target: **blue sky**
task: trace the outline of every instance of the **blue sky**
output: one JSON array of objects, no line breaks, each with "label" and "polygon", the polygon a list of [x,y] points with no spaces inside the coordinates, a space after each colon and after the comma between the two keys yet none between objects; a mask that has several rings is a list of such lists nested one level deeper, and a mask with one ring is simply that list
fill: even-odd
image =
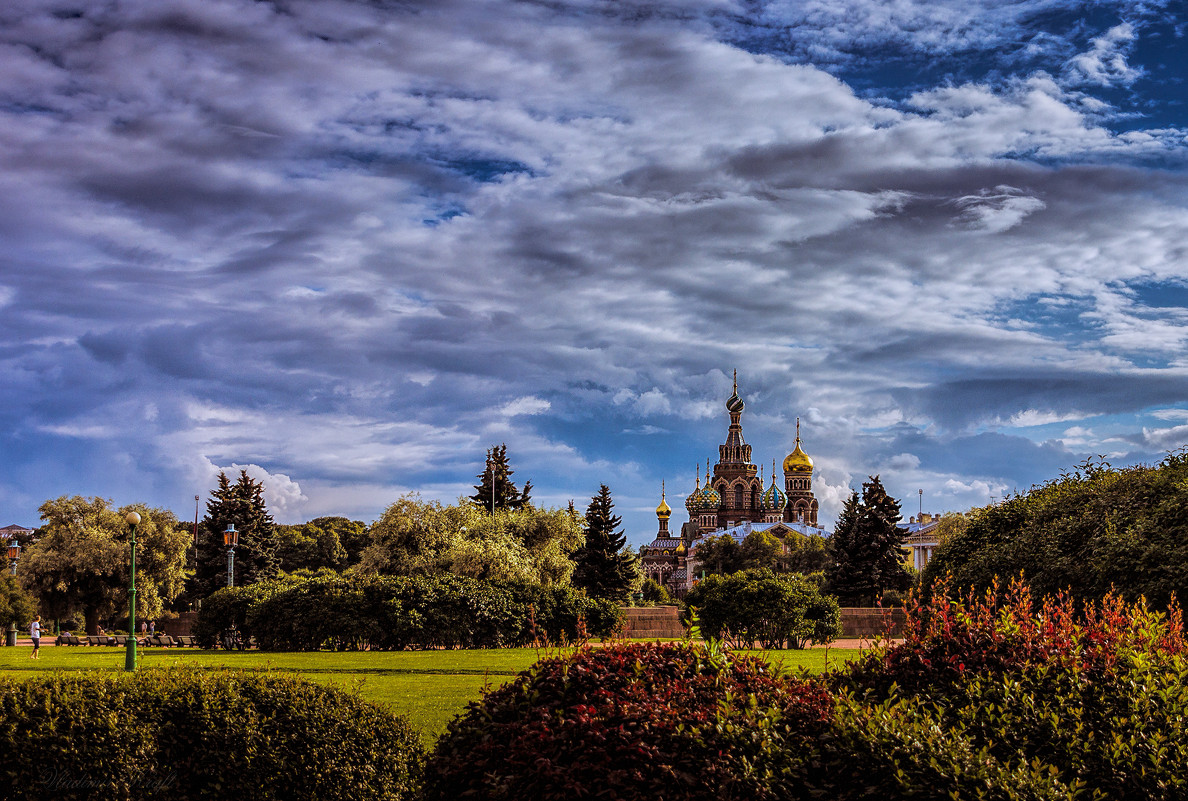
[{"label": "blue sky", "polygon": [[35,524],[43,500],[72,493],[164,506],[187,518],[220,469],[249,468],[282,523],[336,513],[371,521],[404,491],[448,501],[470,491],[488,446],[506,442],[518,479],[532,479],[539,503],[584,505],[602,482],[610,486],[633,544],[651,539],[661,481],[679,502],[725,436],[732,370],[738,369],[745,435],[766,468],[791,450],[798,416],[826,523],[851,487],[877,472],[908,512],[954,510],[984,504],[1101,454],[1114,465],[1154,461],[1188,443],[1188,134],[1186,12],[1183,3],[930,0],[598,2],[248,2],[244,0],[9,0],[0,12],[0,523]]}]

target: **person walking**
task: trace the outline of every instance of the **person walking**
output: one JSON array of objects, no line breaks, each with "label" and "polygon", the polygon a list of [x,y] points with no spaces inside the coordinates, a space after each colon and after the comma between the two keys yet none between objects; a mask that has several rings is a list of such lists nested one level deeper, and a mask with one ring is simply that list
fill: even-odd
[{"label": "person walking", "polygon": [[30,627],[30,631],[33,644],[33,650],[30,659],[39,659],[40,637],[40,615],[35,615],[32,620]]}]

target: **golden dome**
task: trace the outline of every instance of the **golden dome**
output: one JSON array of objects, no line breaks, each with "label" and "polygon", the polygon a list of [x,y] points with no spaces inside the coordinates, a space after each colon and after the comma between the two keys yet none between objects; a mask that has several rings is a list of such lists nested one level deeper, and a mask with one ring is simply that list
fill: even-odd
[{"label": "golden dome", "polygon": [[797,421],[797,431],[795,447],[794,451],[787,456],[783,463],[783,473],[804,472],[812,473],[813,468],[813,461],[802,449],[800,444],[799,427],[799,418]]},{"label": "golden dome", "polygon": [[657,518],[669,518],[671,515],[671,509],[666,502],[664,489],[662,484],[662,499],[660,504],[656,509]]},{"label": "golden dome", "polygon": [[687,548],[683,540],[676,550],[676,556],[683,556],[687,554]]}]

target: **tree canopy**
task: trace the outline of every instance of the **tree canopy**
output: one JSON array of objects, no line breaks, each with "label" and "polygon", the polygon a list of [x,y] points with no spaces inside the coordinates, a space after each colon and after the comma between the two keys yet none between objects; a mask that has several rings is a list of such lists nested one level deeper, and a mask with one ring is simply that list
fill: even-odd
[{"label": "tree canopy", "polygon": [[140,513],[141,521],[137,528],[137,615],[152,619],[161,615],[166,604],[178,596],[183,588],[186,552],[191,532],[168,511],[136,504],[114,509],[108,499],[73,496],[44,502],[39,509],[44,524],[38,529],[37,539],[23,553],[18,573],[22,585],[37,598],[41,613],[59,618],[82,612],[88,633],[95,634],[101,618],[122,614],[126,610],[130,560],[129,529],[124,517],[130,510]]},{"label": "tree canopy", "polygon": [[1168,455],[1160,464],[1113,468],[1103,460],[1088,460],[1049,482],[994,505],[970,511],[964,526],[955,528],[923,571],[922,582],[929,583],[949,572],[956,586],[986,589],[998,577],[1002,582],[1022,574],[1034,593],[1049,595],[1068,590],[1076,597],[1098,599],[1114,587],[1127,601],[1144,597],[1157,606],[1165,606],[1173,595],[1182,600],[1188,596],[1188,451]]},{"label": "tree canopy", "polygon": [[575,568],[570,555],[583,543],[582,519],[566,510],[542,509],[530,505],[516,510],[500,509],[493,515],[461,498],[453,506],[422,500],[418,494],[407,494],[389,506],[369,530],[370,543],[362,552],[358,572],[392,575],[427,575],[449,573],[487,580],[519,580],[542,584],[567,584]]},{"label": "tree canopy", "polygon": [[482,507],[490,513],[500,509],[517,510],[531,505],[531,481],[526,482],[521,492],[510,479],[514,473],[509,464],[506,444],[488,449],[483,472],[477,475],[480,480],[480,484],[473,486],[476,491],[469,499],[476,505]]},{"label": "tree canopy", "polygon": [[831,564],[828,569],[831,588],[844,604],[871,605],[884,591],[906,589],[912,579],[903,564],[903,547],[907,533],[896,525],[901,519],[899,503],[888,495],[876,474],[863,484],[861,499],[856,491],[847,499],[839,516],[830,543]]},{"label": "tree canopy", "polygon": [[9,573],[4,573],[0,578],[0,626],[6,629],[11,625],[22,628],[31,621],[32,617],[36,612],[36,602],[21,586],[17,578]]},{"label": "tree canopy", "polygon": [[642,581],[636,556],[626,549],[626,536],[620,528],[621,517],[613,513],[614,506],[608,486],[602,483],[598,494],[592,497],[585,514],[585,542],[575,555],[576,566],[573,577],[573,584],[593,598],[621,601]]}]

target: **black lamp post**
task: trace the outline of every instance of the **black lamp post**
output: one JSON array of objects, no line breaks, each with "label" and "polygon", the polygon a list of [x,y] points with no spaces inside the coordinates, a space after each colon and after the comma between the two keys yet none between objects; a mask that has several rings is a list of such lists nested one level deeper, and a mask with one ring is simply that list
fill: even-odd
[{"label": "black lamp post", "polygon": [[224,543],[227,548],[227,587],[230,588],[234,587],[233,575],[234,567],[234,549],[238,542],[238,533],[235,528],[234,524],[229,524],[224,532]]},{"label": "black lamp post", "polygon": [[[8,542],[8,557],[11,575],[15,576],[21,548],[17,539],[14,535]],[[16,646],[17,633],[16,622],[11,622],[6,641],[9,646]]]},{"label": "black lamp post", "polygon": [[130,547],[131,551],[129,601],[129,633],[127,644],[125,670],[130,672],[135,671],[137,666],[136,609],[136,590],[135,586],[136,568],[136,527],[141,519],[138,513],[131,511],[124,517],[130,528]]}]

